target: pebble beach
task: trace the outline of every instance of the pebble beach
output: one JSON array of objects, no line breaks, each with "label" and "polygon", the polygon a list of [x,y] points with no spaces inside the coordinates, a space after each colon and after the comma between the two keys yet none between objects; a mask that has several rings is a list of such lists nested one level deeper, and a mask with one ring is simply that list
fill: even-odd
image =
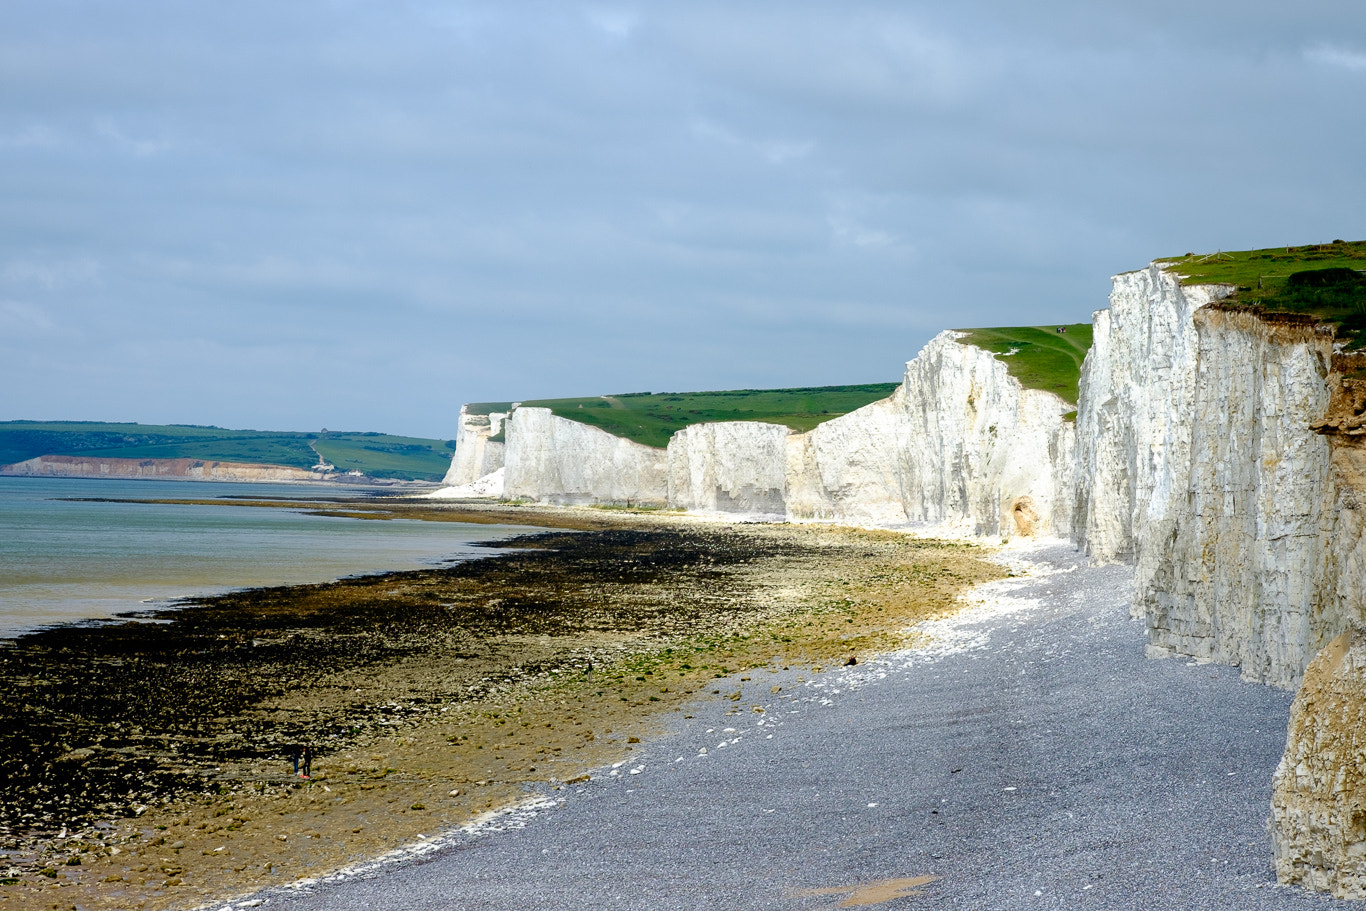
[{"label": "pebble beach", "polygon": [[1271,774],[1282,752],[1291,693],[1241,681],[1236,668],[1143,658],[1144,626],[1128,617],[1128,567],[1091,567],[1068,545],[1056,544],[999,553],[1008,577],[973,590],[959,614],[921,625],[927,644],[825,672],[775,667],[729,679],[740,700],[691,702],[666,718],[661,736],[568,789],[530,793],[522,805],[420,847],[420,860],[401,857],[326,880],[246,898],[291,911],[385,907],[397,911],[444,908],[758,908],[800,911],[852,907],[1000,909],[1041,908],[1312,909],[1338,905],[1334,900],[1275,883],[1266,829]]}]

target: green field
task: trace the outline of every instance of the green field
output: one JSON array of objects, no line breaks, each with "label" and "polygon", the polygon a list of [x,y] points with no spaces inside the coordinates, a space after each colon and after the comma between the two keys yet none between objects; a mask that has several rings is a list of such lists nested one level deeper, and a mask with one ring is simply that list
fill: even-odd
[{"label": "green field", "polygon": [[[673,434],[689,425],[708,422],[757,421],[783,425],[798,431],[807,431],[824,422],[891,395],[899,383],[877,383],[857,385],[780,389],[669,393],[639,392],[605,396],[524,401],[523,406],[548,408],[555,414],[652,447],[664,448]],[[506,410],[495,404],[469,405],[472,413]]]},{"label": "green field", "polygon": [[1165,267],[1181,276],[1183,284],[1228,284],[1237,287],[1230,303],[1260,306],[1269,311],[1308,314],[1337,326],[1338,336],[1354,348],[1366,345],[1366,260],[1366,243],[1336,240],[1331,243],[1196,255],[1191,253],[1158,261]]},{"label": "green field", "polygon": [[1088,323],[1064,325],[1065,332],[1058,333],[1058,326],[984,328],[958,330],[966,334],[959,341],[994,353],[1012,375],[1026,388],[1052,392],[1072,404],[1077,404],[1081,365],[1092,344],[1094,327]]},{"label": "green field", "polygon": [[272,464],[308,469],[317,463],[319,453],[340,471],[357,470],[370,477],[410,480],[440,480],[449,466],[454,442],[404,437],[368,432],[334,432],[316,433],[233,430],[209,426],[177,425],[145,425],[133,423],[0,421],[0,466],[46,455],[82,455],[111,458],[150,459],[189,459]]}]

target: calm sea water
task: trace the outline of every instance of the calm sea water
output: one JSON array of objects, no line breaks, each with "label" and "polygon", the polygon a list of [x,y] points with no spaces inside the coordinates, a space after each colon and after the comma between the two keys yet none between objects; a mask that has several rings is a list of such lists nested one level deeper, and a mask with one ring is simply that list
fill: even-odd
[{"label": "calm sea water", "polygon": [[517,527],[394,519],[386,521],[310,516],[296,510],[239,506],[88,502],[78,498],[306,498],[364,495],[364,491],[298,485],[112,480],[0,478],[0,638],[54,623],[104,618],[183,597],[265,585],[323,582],[350,575],[389,570],[414,569],[448,560],[488,555],[491,550],[471,545],[531,530]]}]

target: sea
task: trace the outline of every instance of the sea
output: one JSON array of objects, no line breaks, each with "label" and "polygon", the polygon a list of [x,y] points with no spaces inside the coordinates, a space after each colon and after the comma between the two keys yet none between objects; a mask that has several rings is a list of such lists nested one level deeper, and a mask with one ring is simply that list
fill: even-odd
[{"label": "sea", "polygon": [[[167,605],[184,598],[259,586],[326,582],[349,576],[426,567],[498,552],[475,545],[538,529],[403,519],[378,520],[310,515],[302,508],[266,508],[232,504],[234,500],[287,498],[315,502],[320,498],[370,496],[376,491],[359,488],[295,484],[255,484],[143,480],[0,478],[0,639],[58,624],[99,620]],[[213,500],[209,505],[117,501],[171,499]]]}]

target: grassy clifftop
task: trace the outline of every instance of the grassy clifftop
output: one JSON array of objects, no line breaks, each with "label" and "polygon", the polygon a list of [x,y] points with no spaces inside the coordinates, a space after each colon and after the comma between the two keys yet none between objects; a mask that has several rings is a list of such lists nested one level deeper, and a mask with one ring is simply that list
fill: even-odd
[{"label": "grassy clifftop", "polygon": [[1229,303],[1264,307],[1266,311],[1304,314],[1336,325],[1338,336],[1355,349],[1366,344],[1366,243],[1337,240],[1330,243],[1195,255],[1191,253],[1158,261],[1168,270],[1180,276],[1183,284],[1227,284],[1236,287]]},{"label": "grassy clifftop", "polygon": [[1060,326],[1011,327],[964,329],[960,342],[978,347],[993,353],[1006,365],[1008,372],[1026,388],[1048,391],[1075,405],[1078,400],[1078,387],[1082,363],[1093,342],[1093,326],[1088,323]]},{"label": "grassy clifftop", "polygon": [[138,459],[187,459],[280,465],[306,469],[316,465],[320,455],[341,471],[359,471],[371,477],[410,480],[440,480],[449,466],[453,442],[363,432],[330,432],[317,433],[233,430],[209,426],[175,425],[144,425],[135,423],[0,421],[0,466],[46,455],[59,455]]},{"label": "grassy clifftop", "polygon": [[[664,448],[673,434],[689,425],[708,422],[755,421],[779,424],[800,431],[810,430],[819,424],[891,395],[899,383],[876,383],[855,385],[761,390],[743,390],[673,393],[640,392],[592,397],[524,401],[523,406],[549,408],[555,415],[589,425],[648,446]],[[470,405],[471,413],[486,413],[483,404]],[[502,410],[491,406],[487,410]]]}]

